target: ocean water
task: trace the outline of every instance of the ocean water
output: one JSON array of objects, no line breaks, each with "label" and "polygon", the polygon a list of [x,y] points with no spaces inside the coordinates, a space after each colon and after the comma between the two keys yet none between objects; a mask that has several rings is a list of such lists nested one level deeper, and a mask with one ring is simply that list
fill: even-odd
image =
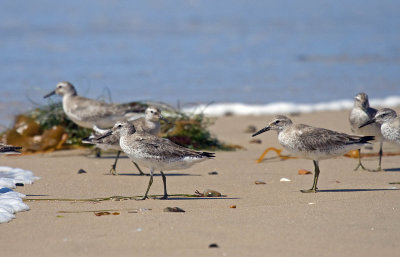
[{"label": "ocean water", "polygon": [[383,99],[400,95],[400,0],[306,0],[302,1],[268,0],[247,1],[243,0],[205,0],[170,1],[154,0],[137,1],[117,0],[56,1],[48,0],[1,0],[0,5],[0,81],[1,85],[0,124],[8,125],[15,113],[46,103],[42,96],[54,88],[58,81],[70,80],[81,95],[116,102],[143,100],[160,101],[188,108],[194,105],[214,103],[227,106],[231,103],[266,107],[275,104],[306,105],[348,102],[359,92],[363,91],[369,94],[370,99]]}]

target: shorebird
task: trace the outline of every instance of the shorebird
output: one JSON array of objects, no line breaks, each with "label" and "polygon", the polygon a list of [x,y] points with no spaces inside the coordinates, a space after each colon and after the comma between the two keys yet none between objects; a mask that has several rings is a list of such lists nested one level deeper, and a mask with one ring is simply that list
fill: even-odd
[{"label": "shorebird", "polygon": [[363,124],[359,127],[362,128],[370,124],[375,123],[381,124],[381,132],[384,140],[392,143],[399,144],[400,144],[400,117],[398,117],[395,111],[391,109],[387,108],[383,108],[377,112],[375,116],[364,124]]},{"label": "shorebird", "polygon": [[[115,161],[111,168],[110,173],[117,176],[116,165],[119,157],[122,150],[119,143],[120,139],[119,135],[116,133],[110,136],[99,139],[98,138],[102,137],[109,130],[102,130],[94,126],[92,135],[87,138],[82,139],[82,143],[94,144],[101,149],[106,150],[112,149],[118,151]],[[169,122],[161,115],[161,111],[158,107],[150,106],[145,110],[145,116],[129,122],[133,124],[137,131],[144,132],[157,136],[160,132],[160,119]],[[137,163],[133,162],[136,167],[141,175],[145,175],[138,165]]]},{"label": "shorebird", "polygon": [[[364,124],[368,121],[374,117],[377,112],[377,110],[369,106],[368,95],[364,93],[360,93],[355,96],[354,101],[354,105],[349,117],[349,120],[351,127],[352,132],[358,135],[369,136],[374,136],[376,141],[377,139],[380,143],[379,158],[379,164],[377,170],[381,170],[382,149],[383,141],[382,135],[381,133],[380,124],[376,123],[373,123],[361,128],[359,127]],[[361,167],[364,171],[366,168],[362,165],[361,160],[361,149],[358,149],[359,159],[358,166],[353,170],[357,170]]]},{"label": "shorebird", "polygon": [[146,199],[150,188],[153,182],[153,177],[154,171],[160,171],[163,180],[164,192],[162,199],[167,199],[168,197],[166,186],[166,178],[163,171],[170,170],[177,170],[189,168],[196,163],[216,157],[214,153],[197,151],[179,146],[167,139],[160,138],[143,131],[137,131],[134,125],[127,122],[117,122],[114,127],[99,139],[108,137],[114,134],[118,134],[120,138],[120,147],[129,157],[132,161],[137,163],[150,169],[150,178],[148,186],[142,200]]},{"label": "shorebird", "polygon": [[133,107],[128,105],[114,104],[110,104],[100,101],[78,96],[74,86],[69,82],[64,81],[57,84],[56,89],[43,97],[46,98],[56,94],[62,96],[62,103],[64,112],[73,122],[82,127],[88,128],[92,128],[94,125],[100,128],[110,129],[117,121],[138,118],[144,113],[144,106],[135,106]]},{"label": "shorebird", "polygon": [[322,128],[318,128],[302,124],[294,124],[288,117],[281,115],[276,115],[269,123],[266,127],[253,134],[253,137],[270,130],[276,130],[278,134],[278,141],[286,150],[298,157],[313,160],[315,169],[314,180],[311,190],[300,190],[304,193],[317,192],[317,184],[320,171],[319,166],[319,161],[342,155],[350,150],[358,149],[365,144],[374,139],[374,136],[353,136]]},{"label": "shorebird", "polygon": [[0,144],[0,154],[18,154],[22,153],[18,150],[22,149],[22,147],[19,147],[8,145],[1,143]]}]

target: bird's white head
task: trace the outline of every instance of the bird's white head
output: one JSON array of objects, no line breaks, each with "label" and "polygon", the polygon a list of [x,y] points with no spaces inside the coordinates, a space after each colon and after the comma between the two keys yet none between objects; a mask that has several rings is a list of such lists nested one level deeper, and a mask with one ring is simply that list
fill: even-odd
[{"label": "bird's white head", "polygon": [[282,131],[283,130],[292,124],[292,122],[288,117],[281,115],[277,115],[273,117],[266,127],[265,127],[252,135],[253,137],[270,130]]},{"label": "bird's white head", "polygon": [[44,96],[44,98],[50,97],[51,96],[55,94],[62,96],[68,95],[69,96],[73,95],[77,95],[77,93],[74,87],[70,82],[64,81],[62,82],[61,82],[56,85],[56,89],[53,91]]},{"label": "bird's white head", "polygon": [[396,112],[393,110],[389,108],[383,108],[376,113],[375,117],[365,123],[358,128],[361,128],[372,123],[377,123],[382,124],[386,122],[388,122],[396,118],[397,116]]},{"label": "bird's white head", "polygon": [[369,104],[368,95],[364,93],[359,93],[355,96],[354,101],[354,107],[357,107],[362,109],[365,110],[369,108]]}]

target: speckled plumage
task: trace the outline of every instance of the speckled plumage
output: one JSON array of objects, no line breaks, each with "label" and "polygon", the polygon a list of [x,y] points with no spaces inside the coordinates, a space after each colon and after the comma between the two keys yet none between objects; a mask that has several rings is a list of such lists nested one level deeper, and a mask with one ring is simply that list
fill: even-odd
[{"label": "speckled plumage", "polygon": [[288,117],[281,115],[277,115],[271,120],[267,126],[254,134],[253,137],[269,130],[276,130],[278,134],[278,142],[288,151],[298,157],[313,160],[315,167],[315,174],[313,187],[309,190],[305,190],[301,192],[316,192],[317,188],[316,186],[319,174],[319,160],[322,160],[342,155],[351,150],[358,149],[375,138],[372,136],[354,136],[322,128],[318,128],[301,124],[294,124]]},{"label": "speckled plumage", "polygon": [[[349,116],[349,124],[350,122],[352,132],[358,135],[369,136],[374,136],[376,141],[380,141],[379,160],[378,170],[381,170],[382,148],[383,138],[381,132],[381,128],[380,124],[376,123],[372,123],[367,126],[360,128],[360,126],[364,124],[374,117],[378,110],[371,108],[369,104],[368,95],[364,93],[360,93],[355,96],[354,101],[354,105],[352,110]],[[356,170],[360,167],[365,170],[366,168],[362,165],[361,160],[361,149],[358,149],[359,153],[358,164],[355,169]]]},{"label": "speckled plumage", "polygon": [[73,122],[82,127],[88,128],[92,128],[94,125],[101,128],[111,128],[117,121],[122,120],[138,118],[142,115],[144,110],[143,107],[138,107],[132,108],[131,106],[115,104],[110,104],[100,101],[78,96],[74,86],[68,82],[59,82],[57,85],[55,90],[45,96],[46,97],[56,94],[62,96],[62,103],[64,112]]},{"label": "speckled plumage", "polygon": [[[160,132],[160,119],[164,119],[161,114],[161,110],[153,106],[149,106],[145,112],[145,116],[135,120],[129,122],[133,124],[138,132],[145,132],[157,136]],[[109,130],[102,130],[94,126],[92,135],[82,140],[83,143],[94,144],[101,149],[105,150],[114,149],[112,150],[122,151],[120,144],[120,138],[118,132],[106,137],[101,137]],[[111,168],[110,173],[117,175],[116,166],[120,153],[119,151],[114,163]],[[139,171],[141,175],[145,174],[141,170],[137,163],[133,162]]]},{"label": "speckled plumage", "polygon": [[387,108],[383,108],[376,113],[375,117],[374,117],[363,125],[360,127],[363,127],[369,124],[377,123],[381,125],[381,132],[383,137],[385,141],[388,141],[392,143],[400,144],[400,117],[398,117],[396,112],[394,110]]},{"label": "speckled plumage", "polygon": [[120,138],[120,144],[121,148],[129,157],[132,161],[149,168],[151,178],[144,198],[146,198],[149,189],[152,183],[154,171],[160,171],[163,177],[164,187],[164,198],[167,198],[165,177],[162,171],[186,169],[197,163],[214,157],[214,153],[196,151],[177,145],[169,140],[157,137],[148,133],[141,131],[136,131],[135,126],[127,122],[118,122],[105,136],[115,134],[119,134]]},{"label": "speckled plumage", "polygon": [[368,97],[365,93],[358,93],[354,99],[354,105],[352,110],[349,116],[349,120],[351,127],[352,132],[358,135],[370,136],[374,136],[376,140],[381,140],[382,136],[380,129],[380,124],[376,123],[371,124],[367,126],[360,128],[359,127],[374,117],[377,112],[377,110],[369,106],[369,102]]},{"label": "speckled plumage", "polygon": [[[161,112],[158,108],[150,106],[146,109],[145,113],[145,117],[140,118],[132,121],[130,121],[138,132],[146,132],[153,135],[157,136],[160,131],[160,124]],[[102,130],[95,126],[93,128],[93,133],[90,137],[83,139],[84,143],[94,144],[98,147],[105,150],[112,149],[117,150],[121,150],[119,142],[119,134],[117,133],[104,138],[98,139],[109,130]]]}]

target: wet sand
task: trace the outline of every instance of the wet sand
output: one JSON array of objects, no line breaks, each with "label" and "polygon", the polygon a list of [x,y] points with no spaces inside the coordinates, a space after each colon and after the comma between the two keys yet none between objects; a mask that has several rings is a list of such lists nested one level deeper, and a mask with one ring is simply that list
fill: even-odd
[{"label": "wet sand", "polygon": [[[257,165],[256,160],[267,146],[279,147],[275,132],[268,132],[256,137],[262,140],[262,144],[250,144],[251,135],[243,132],[249,124],[261,129],[271,116],[219,117],[210,129],[219,138],[227,142],[242,145],[246,149],[233,152],[217,152],[215,160],[203,162],[187,170],[167,173],[168,194],[192,194],[197,190],[214,189],[227,196],[219,198],[189,198],[172,196],[169,200],[77,202],[49,201],[29,201],[30,211],[17,214],[17,218],[9,223],[0,225],[1,235],[0,245],[2,256],[393,256],[398,254],[398,240],[400,236],[400,210],[398,185],[388,183],[400,181],[400,156],[384,156],[382,167],[387,171],[381,172],[353,171],[358,160],[344,157],[320,162],[321,172],[318,185],[320,192],[313,194],[303,194],[298,190],[311,188],[313,175],[298,175],[299,168],[313,171],[312,161],[297,159],[281,160],[273,153],[268,154],[263,162]],[[121,159],[117,166],[120,176],[107,175],[113,161],[112,154],[96,159],[88,150],[58,151],[42,155],[1,157],[1,165],[16,167],[31,170],[41,178],[32,185],[18,187],[16,191],[26,194],[28,199],[47,198],[70,198],[77,199],[119,196],[143,195],[150,177],[138,176],[135,168],[127,158]],[[348,111],[334,112],[320,112],[291,117],[294,121],[349,133]],[[163,194],[161,177],[157,175],[149,194]],[[365,165],[369,168],[377,168],[378,157],[364,158]],[[184,209],[186,213],[165,213],[162,209],[176,206]],[[96,216],[92,211],[111,210],[119,215]],[[384,144],[384,152],[400,152],[400,147]],[[377,143],[372,150],[364,150],[365,153],[377,152],[379,147]],[[255,180],[262,180],[267,184],[255,185]],[[280,182],[280,178],[288,178],[292,182]],[[152,209],[147,211],[133,212],[141,208]],[[88,173],[78,174],[78,169],[83,169]],[[207,175],[212,171],[217,171],[219,175]],[[219,248],[208,248],[215,242]]]}]

